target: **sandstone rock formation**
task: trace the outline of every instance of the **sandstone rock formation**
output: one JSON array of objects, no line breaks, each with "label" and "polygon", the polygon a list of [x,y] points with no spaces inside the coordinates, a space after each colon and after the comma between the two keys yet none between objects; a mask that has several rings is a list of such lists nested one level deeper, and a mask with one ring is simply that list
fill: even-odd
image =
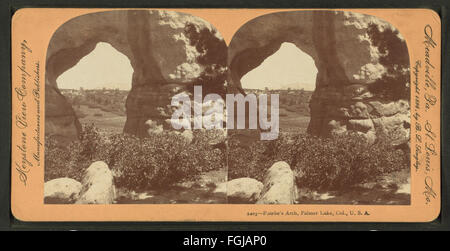
[{"label": "sandstone rock formation", "polygon": [[116,194],[114,185],[113,180],[113,175],[107,164],[102,161],[99,161],[92,163],[86,171],[82,181],[82,188],[79,199],[76,202],[76,204],[112,204],[116,198]]},{"label": "sandstone rock formation", "polygon": [[170,117],[160,111],[170,104],[171,91],[176,87],[183,86],[188,84],[202,72],[202,68],[197,62],[197,58],[200,54],[187,37],[185,33],[186,24],[190,24],[199,30],[204,28],[214,30],[212,26],[201,19],[190,15],[172,11],[144,10],[122,10],[91,13],[74,18],[65,23],[56,30],[50,41],[47,53],[46,72],[46,135],[60,134],[75,140],[80,130],[80,125],[72,109],[63,96],[59,93],[56,80],[63,73],[78,63],[81,59],[92,51],[98,42],[105,42],[111,44],[114,48],[128,57],[133,68],[132,87],[126,102],[127,121],[124,127],[124,132],[140,136],[146,136],[148,127],[145,122],[150,119],[161,124]]},{"label": "sandstone rock formation", "polygon": [[[384,98],[371,91],[371,86],[387,76],[395,81],[395,71],[408,75],[410,69],[384,58],[388,54],[397,53],[394,58],[401,58],[401,62],[409,62],[406,44],[400,34],[394,35],[397,51],[387,51],[374,42],[370,29],[374,27],[380,31],[388,30],[397,31],[390,24],[373,16],[341,11],[288,11],[263,15],[247,22],[236,32],[228,48],[228,85],[231,92],[243,92],[240,80],[245,74],[259,65],[269,56],[278,50],[283,42],[290,42],[312,57],[318,70],[316,88],[310,103],[311,120],[308,129],[309,133],[322,136],[349,131],[356,131],[370,140],[375,138],[378,131],[397,129],[407,131],[409,126],[407,105],[396,108],[394,113],[390,112],[400,99]],[[46,67],[46,135],[59,134],[75,139],[80,129],[80,125],[72,109],[58,90],[56,79],[94,49],[98,42],[106,42],[128,57],[133,68],[132,87],[126,103],[127,120],[123,132],[146,137],[148,126],[144,123],[150,119],[161,125],[168,126],[169,114],[162,111],[169,105],[173,89],[185,86],[199,75],[203,68],[195,60],[201,53],[191,44],[185,33],[186,24],[191,23],[199,29],[203,27],[213,30],[210,24],[193,16],[171,11],[124,10],[93,13],[77,17],[63,24],[54,34],[49,44]]]},{"label": "sandstone rock formation", "polygon": [[257,202],[257,204],[293,204],[297,198],[297,189],[295,183],[295,178],[293,172],[290,167],[285,161],[280,161],[273,164],[267,171],[264,180],[264,187],[261,193],[261,197]]},{"label": "sandstone rock formation", "polygon": [[74,179],[68,178],[57,178],[44,183],[44,202],[47,203],[70,204],[75,202],[78,198],[80,192],[82,188],[82,184]]},{"label": "sandstone rock formation", "polygon": [[219,192],[226,193],[227,197],[229,203],[245,203],[249,204],[254,203],[259,199],[261,192],[263,188],[263,184],[255,179],[245,177],[243,178],[239,178],[231,180],[227,182],[221,183],[215,190],[215,192]]},{"label": "sandstone rock formation", "polygon": [[[318,70],[316,81],[316,88],[312,96],[310,103],[311,120],[307,131],[314,135],[325,136],[350,131],[354,131],[364,135],[370,140],[374,140],[376,132],[393,127],[403,130],[408,128],[409,119],[402,120],[409,116],[408,105],[409,100],[404,100],[405,106],[393,108],[395,112],[386,112],[397,105],[398,99],[386,98],[371,92],[371,87],[386,76],[393,77],[389,81],[396,82],[397,75],[408,76],[402,84],[408,87],[409,75],[409,65],[403,69],[396,61],[409,62],[409,57],[405,42],[400,33],[396,35],[396,29],[388,23],[373,16],[359,14],[354,12],[332,11],[290,11],[269,14],[258,17],[248,22],[237,31],[230,43],[228,52],[229,72],[229,80],[234,92],[244,92],[240,80],[247,73],[258,66],[269,56],[276,52],[283,42],[290,42],[312,57]],[[387,51],[383,48],[379,48],[373,39],[373,27],[380,32],[387,30],[392,31],[391,37],[398,46],[395,50]],[[378,102],[375,109],[370,103],[374,101]],[[387,60],[385,56],[389,54],[395,56]],[[405,122],[405,128],[399,121]],[[396,58],[395,63],[392,58]]]},{"label": "sandstone rock formation", "polygon": [[77,118],[73,109],[71,105],[67,102],[66,98],[62,95],[56,87],[50,86],[46,86],[45,90],[46,96],[46,102],[45,106],[46,112],[45,114],[47,119],[45,121],[45,131],[46,135],[50,135],[69,140],[78,138],[78,134],[81,129],[81,125]]}]

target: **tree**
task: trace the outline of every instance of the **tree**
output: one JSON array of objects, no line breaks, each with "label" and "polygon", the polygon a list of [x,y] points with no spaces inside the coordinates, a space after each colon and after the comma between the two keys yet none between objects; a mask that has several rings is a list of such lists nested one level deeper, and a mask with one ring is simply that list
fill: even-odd
[{"label": "tree", "polygon": [[[210,93],[215,93],[224,97],[226,92],[225,87],[227,68],[227,47],[223,39],[218,38],[216,30],[211,30],[205,27],[200,29],[195,25],[191,23],[187,23],[185,27],[185,34],[189,39],[191,46],[194,46],[200,55],[196,58],[197,63],[203,66],[204,70],[194,82],[196,84],[202,85],[203,93],[207,94]],[[193,87],[190,91],[193,91]]]},{"label": "tree", "polygon": [[408,50],[405,41],[400,38],[398,30],[393,29],[389,27],[381,31],[376,24],[371,23],[368,27],[368,33],[373,46],[377,47],[378,51],[380,52],[379,63],[383,65],[386,69],[386,73],[377,81],[370,86],[369,90],[374,93],[379,95],[384,98],[396,100],[401,99],[410,99],[410,90],[408,84],[410,81],[410,66]]}]

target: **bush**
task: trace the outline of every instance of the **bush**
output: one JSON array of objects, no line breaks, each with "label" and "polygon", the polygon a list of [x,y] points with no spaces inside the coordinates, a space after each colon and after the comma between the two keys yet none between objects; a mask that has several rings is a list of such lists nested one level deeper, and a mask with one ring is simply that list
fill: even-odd
[{"label": "bush", "polygon": [[405,162],[404,153],[400,150],[394,150],[388,140],[381,138],[373,144],[368,144],[362,136],[354,135],[344,135],[331,138],[318,140],[311,138],[302,138],[294,142],[291,164],[296,173],[297,181],[300,185],[320,190],[327,189],[334,189],[341,190],[350,189],[352,185],[360,184],[364,182],[375,181],[379,176],[403,169],[408,167],[408,163]]},{"label": "bush", "polygon": [[[270,164],[273,160],[272,156],[263,155],[268,150],[267,143],[263,141],[256,142],[248,146],[243,147],[239,140],[232,138],[230,138],[228,142],[228,178],[229,180],[242,177],[249,177],[254,178],[258,180],[263,181],[265,171],[270,167]],[[270,161],[263,161],[267,159]]]},{"label": "bush", "polygon": [[104,143],[104,139],[102,139],[97,130],[93,125],[89,125],[84,128],[80,134],[80,140],[72,142],[68,144],[62,144],[56,136],[46,136],[45,141],[45,175],[44,180],[46,181],[57,178],[64,177],[72,178],[76,180],[81,181],[84,172],[92,162],[103,159],[101,148]]},{"label": "bush", "polygon": [[267,142],[259,141],[246,148],[239,147],[239,142],[230,142],[229,169],[230,178],[251,177],[262,181],[264,173],[274,162],[282,160],[289,163],[295,174],[297,183],[301,187],[317,190],[342,190],[349,189],[353,186],[365,182],[374,181],[382,175],[410,167],[403,151],[394,149],[386,137],[381,137],[373,144],[367,144],[363,137],[355,134],[337,136],[330,138],[320,138],[303,134],[298,134],[294,137],[281,134],[277,140]]},{"label": "bush", "polygon": [[111,143],[112,147],[109,155],[108,163],[113,170],[117,173],[116,182],[119,186],[134,189],[143,189],[173,184],[181,179],[193,177],[201,172],[218,169],[224,167],[225,161],[223,153],[218,149],[213,149],[209,144],[206,134],[202,137],[196,136],[196,140],[195,144],[188,143],[183,136],[169,132],[165,132],[158,134],[152,134],[147,138],[139,138],[128,135],[117,135],[111,139]]},{"label": "bush", "polygon": [[99,160],[105,161],[112,170],[115,176],[115,183],[118,187],[122,187],[133,190],[138,190],[170,185],[184,178],[191,178],[201,172],[223,168],[225,164],[224,152],[211,146],[209,142],[213,138],[217,137],[213,131],[195,132],[195,142],[188,143],[182,135],[171,132],[165,132],[158,134],[152,134],[147,138],[138,138],[131,135],[119,134],[107,137],[100,135],[94,126],[85,126],[80,136],[80,141],[73,142],[66,147],[57,144],[56,140],[51,137],[46,137],[46,148],[45,181],[61,177],[69,177],[80,181],[85,169],[93,162]]},{"label": "bush", "polygon": [[57,139],[54,137],[50,137],[46,136],[45,141],[45,167],[44,180],[45,182],[56,178],[67,177],[75,179],[80,180],[77,176],[78,170],[76,170],[72,164],[74,157],[69,150],[65,147],[59,145]]},{"label": "bush", "polygon": [[398,30],[391,28],[380,30],[376,24],[370,23],[368,26],[368,32],[372,45],[377,48],[380,53],[379,62],[385,67],[386,71],[381,78],[376,81],[369,86],[369,90],[380,97],[387,99],[387,100],[410,99],[410,66],[408,49],[405,40],[400,38]]}]

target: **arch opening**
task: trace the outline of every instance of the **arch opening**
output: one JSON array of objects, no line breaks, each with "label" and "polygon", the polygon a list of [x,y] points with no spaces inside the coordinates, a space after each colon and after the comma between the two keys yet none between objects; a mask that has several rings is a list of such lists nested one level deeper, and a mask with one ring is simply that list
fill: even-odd
[{"label": "arch opening", "polygon": [[125,124],[126,118],[125,102],[132,85],[133,68],[128,57],[114,48],[111,44],[104,42],[99,42],[91,52],[79,60],[79,62],[56,78],[56,83],[59,90],[71,105],[81,125],[89,125],[93,124],[104,133],[122,133]]},{"label": "arch opening", "polygon": [[[289,42],[283,42],[276,52],[266,58],[255,68],[246,73],[240,80],[242,87],[246,93],[253,93],[257,95],[264,94],[279,94],[279,114],[280,132],[306,132],[310,119],[309,102],[312,94],[315,89],[317,75],[318,71],[314,59],[308,54],[303,51],[294,44]],[[267,112],[270,114],[270,107]]]}]

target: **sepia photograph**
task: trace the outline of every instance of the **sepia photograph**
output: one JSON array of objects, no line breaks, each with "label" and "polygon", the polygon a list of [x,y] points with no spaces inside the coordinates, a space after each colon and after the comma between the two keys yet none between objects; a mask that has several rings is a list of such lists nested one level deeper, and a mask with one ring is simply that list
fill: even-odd
[{"label": "sepia photograph", "polygon": [[375,16],[346,11],[284,11],[261,15],[243,24],[228,43],[213,25],[199,17],[175,11],[159,10],[113,10],[80,15],[62,24],[51,37],[46,56],[45,73],[45,145],[44,204],[306,204],[355,205],[411,205],[410,124],[410,59],[405,39],[395,26]]},{"label": "sepia photograph", "polygon": [[[227,47],[219,32],[207,22],[194,16],[173,11],[145,10],[118,10],[83,15],[66,22],[54,34],[48,47],[46,68],[45,141],[45,203],[110,204],[114,203],[125,204],[226,203],[226,193],[216,190],[217,185],[227,180],[226,161],[226,130],[222,128],[211,130],[191,128],[190,124],[202,119],[201,115],[180,119],[172,118],[179,106],[171,97],[193,98],[195,86],[200,87],[203,94],[225,95]],[[211,103],[198,102],[194,104],[218,121],[223,113]],[[189,126],[179,127],[183,122]]]},{"label": "sepia photograph", "polygon": [[[254,18],[245,24],[234,34],[228,49],[228,57],[231,92],[247,95],[247,102],[267,102],[267,112],[271,120],[278,120],[279,131],[273,140],[261,140],[260,133],[266,132],[268,128],[258,126],[257,130],[229,130],[228,175],[228,198],[230,203],[285,204],[317,204],[410,205],[410,70],[409,55],[405,40],[396,28],[377,17],[345,11],[289,11],[269,14]],[[250,114],[256,110],[255,105],[247,105],[246,110]],[[261,96],[270,96],[269,101],[261,100]],[[260,120],[266,112],[259,109]],[[245,192],[238,191],[242,187],[246,187]]]}]

